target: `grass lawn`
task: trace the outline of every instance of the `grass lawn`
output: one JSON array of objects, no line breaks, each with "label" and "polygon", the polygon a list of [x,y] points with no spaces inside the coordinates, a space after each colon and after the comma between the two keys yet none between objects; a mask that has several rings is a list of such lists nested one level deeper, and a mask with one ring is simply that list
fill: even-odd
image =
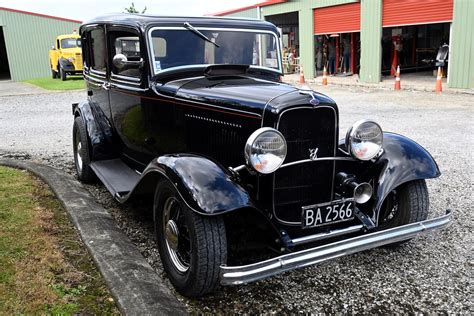
[{"label": "grass lawn", "polygon": [[63,315],[78,314],[94,315],[102,314],[111,315],[120,314],[101,276],[62,207],[47,186],[26,172],[0,166],[0,315],[45,314]]},{"label": "grass lawn", "polygon": [[53,79],[49,77],[47,78],[39,78],[27,80],[23,81],[35,85],[48,90],[70,90],[85,89],[85,84],[82,75],[76,75],[74,76],[68,76],[66,81],[62,81],[59,79]]}]

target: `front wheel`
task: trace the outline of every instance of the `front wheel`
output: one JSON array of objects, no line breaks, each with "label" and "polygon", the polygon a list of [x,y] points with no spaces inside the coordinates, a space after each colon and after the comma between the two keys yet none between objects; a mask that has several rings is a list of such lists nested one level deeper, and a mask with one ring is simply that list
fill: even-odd
[{"label": "front wheel", "polygon": [[62,81],[66,81],[67,75],[66,71],[64,71],[64,70],[61,66],[59,69],[59,75]]},{"label": "front wheel", "polygon": [[[379,230],[383,230],[421,221],[426,220],[428,215],[429,205],[429,196],[425,180],[416,180],[404,184],[392,191],[390,193],[385,200],[380,211],[379,222]],[[396,246],[409,241],[408,239],[407,240],[391,244],[389,246]]]},{"label": "front wheel", "polygon": [[219,284],[219,276],[220,266],[226,263],[227,257],[227,245],[225,228],[223,218],[219,216],[208,217],[200,215],[191,210],[181,198],[175,187],[168,180],[162,180],[157,186],[155,194],[154,215],[155,231],[162,264],[172,284],[182,295],[190,297],[198,297],[211,292],[215,290]]}]

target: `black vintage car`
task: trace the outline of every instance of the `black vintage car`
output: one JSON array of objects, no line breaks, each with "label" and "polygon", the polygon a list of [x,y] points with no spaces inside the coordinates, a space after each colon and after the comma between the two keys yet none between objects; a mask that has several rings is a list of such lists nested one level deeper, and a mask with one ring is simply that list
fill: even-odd
[{"label": "black vintage car", "polygon": [[450,222],[451,214],[428,220],[428,195],[425,179],[438,177],[440,172],[436,163],[427,151],[415,142],[401,135],[383,132],[378,124],[370,120],[357,121],[347,132],[345,139],[339,140],[338,109],[333,99],[319,93],[281,83],[282,68],[279,32],[273,24],[258,20],[202,17],[166,17],[121,14],[99,17],[82,25],[80,31],[83,46],[84,74],[87,84],[87,101],[73,105],[74,122],[73,133],[75,164],[80,181],[91,181],[97,176],[117,200],[123,203],[136,196],[154,197],[153,210],[157,242],[165,271],[176,289],[186,296],[199,296],[212,291],[218,286],[252,282],[283,272],[374,247],[404,242],[419,234],[446,226]]}]

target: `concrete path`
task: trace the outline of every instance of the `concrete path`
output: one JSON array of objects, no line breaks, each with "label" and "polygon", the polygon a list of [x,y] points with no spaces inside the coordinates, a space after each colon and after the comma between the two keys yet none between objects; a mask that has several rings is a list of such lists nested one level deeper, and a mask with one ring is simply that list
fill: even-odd
[{"label": "concrete path", "polygon": [[181,315],[186,314],[186,310],[169,289],[163,284],[163,280],[155,272],[128,237],[117,227],[115,222],[106,210],[94,201],[95,200],[74,178],[55,168],[27,161],[19,161],[0,159],[0,164],[21,169],[26,169],[38,176],[49,185],[68,213],[71,220],[76,227],[85,245],[88,249],[105,280],[121,312],[126,315]]},{"label": "concrete path", "polygon": [[[328,85],[347,87],[353,87],[377,89],[390,90],[394,90],[395,78],[388,76],[383,76],[381,82],[377,84],[365,83],[361,82],[358,75],[342,76],[340,73],[339,75],[328,77],[327,80]],[[435,92],[436,77],[431,76],[425,72],[421,73],[415,73],[401,74],[401,90],[412,91]],[[442,84],[443,93],[451,93],[474,94],[474,88],[466,89],[448,88],[447,79],[443,77]],[[299,85],[299,74],[286,74],[283,78],[284,82],[295,85]],[[320,86],[322,86],[322,74],[318,74],[318,77],[313,79],[307,79],[306,84],[313,88]]]},{"label": "concrete path", "polygon": [[27,83],[11,81],[12,80],[0,80],[0,96],[10,96],[27,95],[38,94],[51,93],[51,91],[32,85]]}]

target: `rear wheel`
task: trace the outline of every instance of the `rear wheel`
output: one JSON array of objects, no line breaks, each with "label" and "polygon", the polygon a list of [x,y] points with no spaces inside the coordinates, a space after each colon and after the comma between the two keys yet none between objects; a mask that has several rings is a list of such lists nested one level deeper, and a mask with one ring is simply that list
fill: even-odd
[{"label": "rear wheel", "polygon": [[[415,180],[402,185],[390,193],[385,200],[380,211],[379,224],[379,230],[383,230],[420,221],[427,219],[429,206],[429,199],[428,192],[425,180]],[[409,241],[409,240],[393,243],[389,246],[396,246]]]},{"label": "rear wheel", "polygon": [[188,207],[181,198],[174,186],[168,180],[163,180],[158,184],[155,194],[154,210],[155,230],[162,264],[172,284],[182,295],[190,297],[198,297],[215,290],[219,284],[219,276],[220,266],[226,263],[227,253],[227,247],[226,236],[223,218],[219,216],[208,217],[197,214]]},{"label": "rear wheel", "polygon": [[91,182],[94,178],[94,173],[90,167],[91,159],[89,147],[89,143],[86,128],[84,123],[81,117],[76,117],[74,121],[73,130],[73,147],[75,166],[78,177],[80,181],[85,182]]}]

